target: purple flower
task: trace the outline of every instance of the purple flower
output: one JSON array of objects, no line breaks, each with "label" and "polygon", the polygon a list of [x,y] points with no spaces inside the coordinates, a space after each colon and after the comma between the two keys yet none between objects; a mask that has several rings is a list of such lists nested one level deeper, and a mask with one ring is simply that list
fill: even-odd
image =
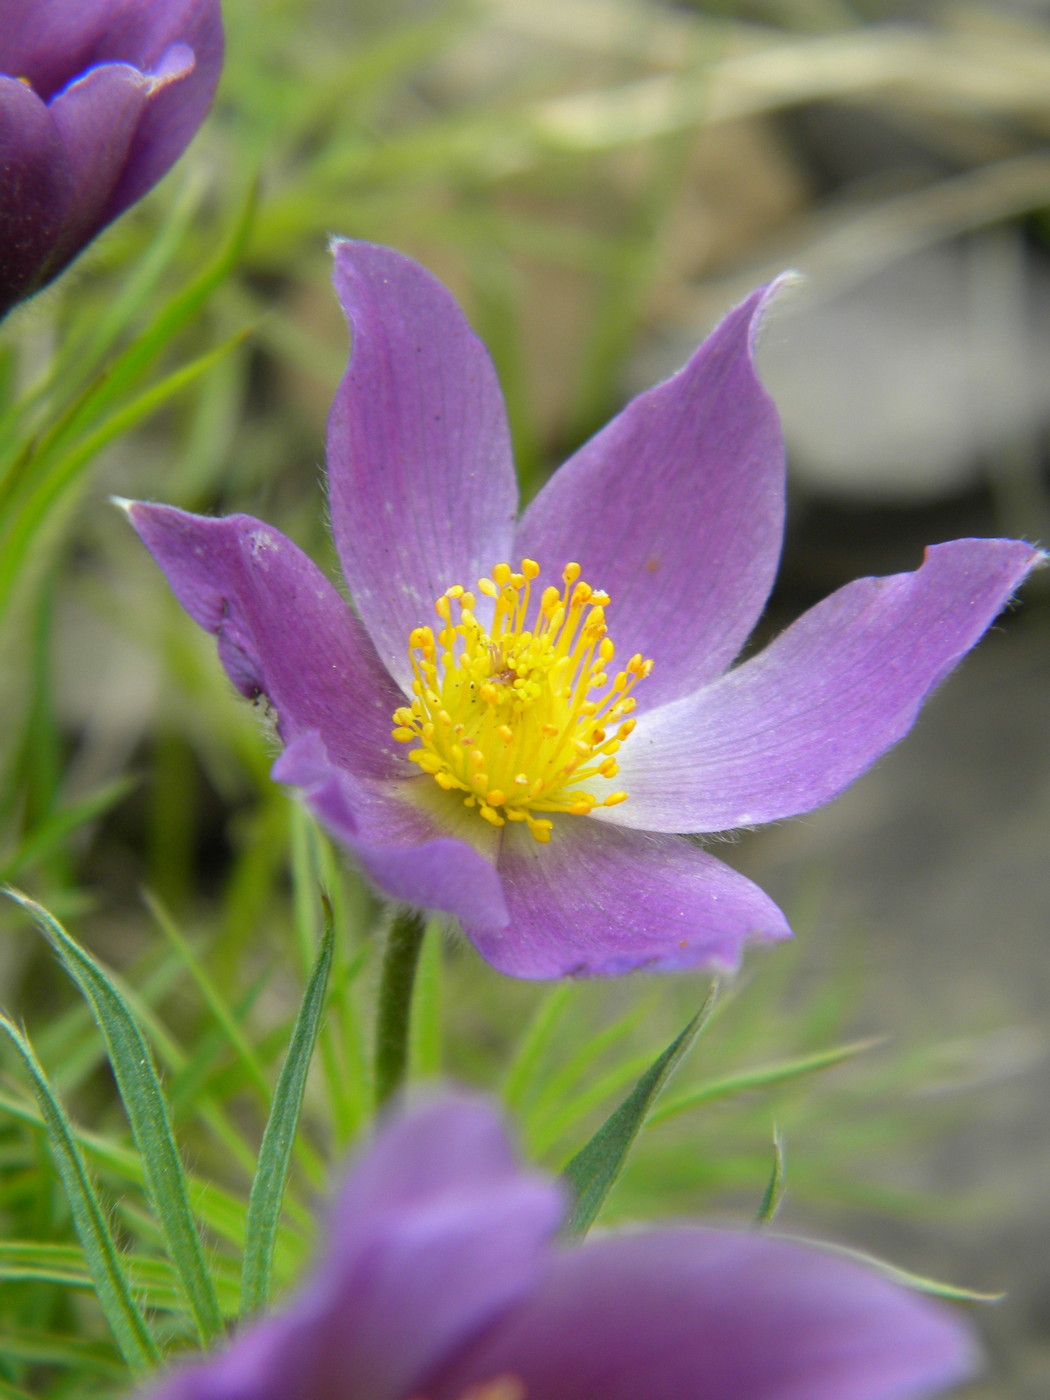
[{"label": "purple flower", "polygon": [[4,0],[0,40],[0,315],[53,279],[98,232],[156,184],[186,148],[211,105],[222,62],[223,40],[219,0]]},{"label": "purple flower", "polygon": [[680,1226],[598,1237],[580,1247],[558,1247],[552,1239],[564,1206],[555,1184],[517,1166],[495,1112],[478,1099],[446,1098],[387,1122],[344,1186],[326,1236],[326,1253],[312,1276],[282,1311],[249,1327],[227,1350],[174,1372],[144,1393],[142,1400],[649,1400],[914,1400],[939,1393],[970,1375],[975,1359],[966,1330],[945,1310],[830,1249],[752,1231]]},{"label": "purple flower", "polygon": [[515,525],[516,490],[504,410],[492,364],[445,289],[415,263],[382,247],[341,241],[335,245],[335,285],[353,331],[353,353],[330,415],[328,461],[332,523],[354,611],[305,555],[273,528],[243,515],[209,520],[156,504],[130,504],[131,519],[189,614],[217,636],[220,658],[240,692],[269,699],[285,746],[273,776],[303,789],[312,808],[389,898],[454,914],[486,960],[520,977],[618,973],[640,966],[734,968],[746,940],[787,936],[784,916],[759,888],[678,833],[714,833],[805,812],[831,799],[909,729],[924,697],[976,642],[1041,555],[1025,542],[979,538],[934,546],[917,572],[854,582],[815,607],[755,658],[727,671],[760,614],[773,580],[782,534],[785,462],[776,412],[755,374],[751,342],[770,293],[760,290],[729,315],[678,375],[639,397],[559,470]]}]

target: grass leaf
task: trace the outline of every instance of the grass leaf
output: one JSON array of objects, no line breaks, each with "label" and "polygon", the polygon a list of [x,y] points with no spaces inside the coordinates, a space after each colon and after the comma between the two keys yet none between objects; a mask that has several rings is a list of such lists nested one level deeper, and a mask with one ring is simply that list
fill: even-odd
[{"label": "grass leaf", "polygon": [[718,984],[713,982],[706,1000],[692,1020],[640,1078],[634,1088],[588,1142],[568,1163],[563,1173],[576,1199],[565,1228],[567,1237],[583,1237],[592,1225],[622,1169],[631,1148],[648,1116],[653,1104],[703,1028],[715,1003]]},{"label": "grass leaf", "polygon": [[259,1159],[249,1198],[241,1291],[241,1311],[244,1316],[265,1307],[269,1298],[271,1270],[282,1201],[305,1090],[307,1074],[317,1039],[334,949],[334,932],[330,907],[325,900],[326,923],[319,950],[292,1033],[288,1053],[277,1084],[260,1150]]},{"label": "grass leaf", "polygon": [[783,1140],[779,1131],[774,1125],[773,1136],[773,1148],[774,1160],[772,1170],[756,1218],[756,1224],[763,1226],[772,1223],[778,1211],[785,1192],[785,1160]]},{"label": "grass leaf", "polygon": [[208,1342],[222,1334],[224,1325],[212,1281],[206,1266],[196,1221],[190,1208],[184,1171],[173,1135],[169,1108],[147,1043],[125,999],[99,966],[43,907],[8,887],[6,892],[29,914],[89,1003],[106,1044],[119,1091],[144,1167],[147,1192],[165,1235],[168,1251],[203,1341]]},{"label": "grass leaf", "polygon": [[149,1329],[136,1304],[103,1209],[76,1140],[73,1128],[27,1038],[7,1016],[0,1012],[0,1029],[5,1033],[19,1055],[30,1076],[57,1169],[70,1206],[73,1222],[100,1305],[127,1365],[136,1373],[143,1373],[159,1362],[159,1353]]},{"label": "grass leaf", "polygon": [[880,1044],[882,1038],[873,1038],[850,1043],[824,1051],[742,1071],[722,1079],[700,1084],[655,1110],[651,1118],[652,1123],[663,1121],[699,1105],[728,1097],[746,1090],[764,1089],[847,1061]]}]

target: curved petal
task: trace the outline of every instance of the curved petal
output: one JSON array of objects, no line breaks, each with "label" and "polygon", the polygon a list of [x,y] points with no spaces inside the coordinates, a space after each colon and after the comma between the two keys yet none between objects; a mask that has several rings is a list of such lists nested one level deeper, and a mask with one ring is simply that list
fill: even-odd
[{"label": "curved petal", "polygon": [[1022,541],[974,539],[932,546],[917,572],[853,581],[810,610],[761,653],[697,694],[643,716],[619,755],[617,783],[631,794],[627,803],[593,816],[648,830],[706,832],[769,821],[807,811],[832,799],[910,729],[924,699],[985,632],[1027,574],[1045,556]]},{"label": "curved petal", "polygon": [[679,374],[636,398],[553,476],[523,516],[514,552],[559,571],[568,561],[579,561],[585,581],[610,593],[609,631],[622,657],[638,653],[655,661],[654,673],[637,691],[638,713],[685,695],[721,672],[735,658],[763,608],[775,574],[781,544],[784,508],[784,452],[777,414],[756,373],[751,352],[757,325],[776,287],[756,291],[721,323]]},{"label": "curved petal", "polygon": [[[442,911],[491,934],[507,926],[508,914],[501,882],[493,863],[479,848],[438,825],[424,804],[432,789],[439,799],[445,797],[428,778],[417,776],[384,785],[356,781],[331,761],[318,734],[302,735],[278,760],[273,769],[274,779],[304,789],[304,798],[317,817],[354,856],[368,878],[388,897],[424,908]],[[475,830],[484,825],[474,817],[471,832],[495,849],[496,833]]]},{"label": "curved petal", "polygon": [[69,210],[73,189],[73,176],[62,139],[46,105],[25,83],[0,73],[0,291],[0,317],[36,287],[58,239]]},{"label": "curved petal", "polygon": [[735,969],[746,941],[780,939],[791,934],[782,913],[756,885],[684,839],[601,827],[586,817],[557,817],[549,844],[539,845],[520,824],[505,826],[498,865],[510,915],[508,929],[493,934],[462,919],[463,927],[483,957],[503,973],[526,978],[621,974],[642,967],[663,970],[703,967],[715,970]]},{"label": "curved petal", "polygon": [[66,150],[74,181],[74,193],[54,258],[48,262],[48,277],[53,276],[73,257],[106,221],[105,213],[115,186],[119,181],[141,118],[149,100],[150,79],[134,66],[124,63],[107,63],[88,70],[54,98],[49,108]]},{"label": "curved petal", "polygon": [[493,364],[448,292],[422,267],[396,252],[366,243],[335,242],[335,287],[353,334],[349,366],[334,400],[328,427],[328,469],[333,533],[354,603],[392,675],[409,690],[408,635],[415,626],[434,621],[433,600],[456,582],[469,589],[499,561],[509,558],[516,490],[504,407]]},{"label": "curved petal", "polygon": [[224,58],[224,37],[219,0],[170,0],[165,4],[144,7],[156,11],[152,28],[142,42],[143,55],[139,64],[151,78],[150,98],[131,145],[123,173],[113,190],[102,219],[108,223],[145,194],[167,173],[189,144],[211,108]]},{"label": "curved petal", "polygon": [[944,1309],[893,1284],[874,1270],[814,1246],[753,1233],[686,1228],[602,1239],[563,1254],[540,1289],[498,1323],[428,1393],[436,1400],[451,1400],[499,1376],[520,1379],[524,1395],[551,1400],[736,1400],[915,1400],[937,1394],[971,1375],[975,1358],[967,1330]]},{"label": "curved petal", "polygon": [[306,732],[319,731],[333,762],[361,776],[390,777],[407,769],[391,737],[392,711],[404,701],[377,659],[368,637],[342,597],[301,550],[272,527],[245,515],[210,520],[163,505],[132,503],[127,507],[131,522],[165,574],[181,604],[195,621],[217,637],[220,659],[239,692],[253,699],[263,694],[276,711],[277,729],[286,744]]},{"label": "curved petal", "polygon": [[5,0],[3,29],[0,33],[0,70],[28,79],[45,102],[87,68],[106,62],[123,61],[145,71],[152,70],[172,44],[183,43],[195,50],[200,66],[209,71],[217,51],[218,61],[211,76],[214,89],[223,51],[220,0],[157,0],[130,4],[125,0],[46,0]]},{"label": "curved petal", "polygon": [[517,1167],[495,1111],[476,1099],[446,1098],[386,1125],[351,1175],[330,1225],[327,1252],[315,1277],[289,1308],[238,1337],[226,1353],[175,1373],[149,1395],[155,1400],[327,1400],[344,1396],[359,1400],[403,1400],[450,1354],[533,1287],[564,1209],[562,1192],[552,1183]]}]

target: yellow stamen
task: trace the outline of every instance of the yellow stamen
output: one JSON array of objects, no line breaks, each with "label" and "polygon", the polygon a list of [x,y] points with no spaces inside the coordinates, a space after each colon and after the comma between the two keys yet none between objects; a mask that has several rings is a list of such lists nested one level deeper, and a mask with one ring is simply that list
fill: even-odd
[{"label": "yellow stamen", "polygon": [[613,756],[633,729],[634,685],[649,676],[653,663],[636,653],[618,673],[610,673],[616,647],[607,635],[605,612],[610,596],[581,580],[581,565],[569,562],[562,571],[563,588],[547,586],[533,604],[532,585],[541,572],[535,560],[523,559],[518,573],[503,561],[477,582],[478,594],[491,602],[492,620],[487,631],[474,615],[478,596],[456,584],[435,600],[434,611],[443,624],[437,634],[429,627],[415,627],[408,637],[413,680],[411,705],[395,710],[393,739],[416,745],[407,756],[447,791],[455,791],[493,827],[524,821],[537,842],[549,842],[554,822],[538,813],[587,815],[600,805],[613,806],[628,799],[625,791],[597,797],[584,786],[591,778],[611,779],[619,770]]}]

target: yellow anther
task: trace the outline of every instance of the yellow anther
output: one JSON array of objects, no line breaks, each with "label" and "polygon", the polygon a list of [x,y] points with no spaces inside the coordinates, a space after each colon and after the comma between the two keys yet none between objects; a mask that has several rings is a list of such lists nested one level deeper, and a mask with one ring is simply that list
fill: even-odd
[{"label": "yellow anther", "polygon": [[[541,844],[550,841],[555,822],[539,813],[587,816],[602,800],[587,791],[588,778],[612,778],[619,769],[612,756],[635,725],[625,718],[636,705],[631,691],[653,666],[638,653],[610,680],[609,668],[616,651],[604,618],[609,596],[581,579],[579,563],[569,563],[562,571],[563,589],[548,586],[535,598],[531,588],[541,571],[537,561],[522,558],[519,572],[503,561],[477,581],[477,595],[453,584],[434,604],[442,624],[437,633],[423,625],[410,631],[413,702],[394,711],[393,739],[415,746],[407,756],[445,791],[455,792],[493,827],[522,821]],[[479,623],[474,611],[479,594],[494,603],[488,624]],[[616,792],[603,801],[608,807],[626,799]],[[452,602],[458,605],[458,621],[452,622]]]},{"label": "yellow anther", "polygon": [[619,804],[627,800],[628,796],[627,792],[619,791],[607,796],[604,800],[604,806],[611,807]]}]

